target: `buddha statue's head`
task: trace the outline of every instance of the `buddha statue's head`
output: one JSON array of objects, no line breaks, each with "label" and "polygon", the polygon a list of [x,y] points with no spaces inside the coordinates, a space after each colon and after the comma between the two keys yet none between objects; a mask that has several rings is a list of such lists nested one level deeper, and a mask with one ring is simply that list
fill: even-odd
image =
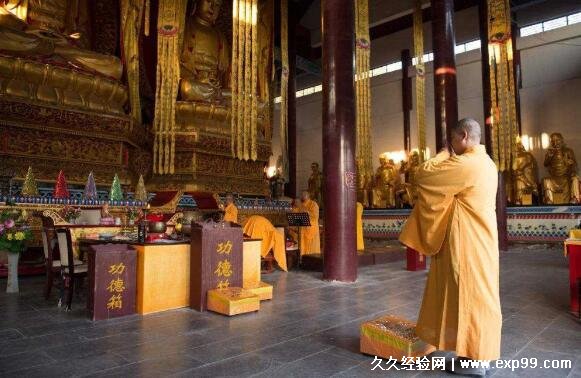
[{"label": "buddha statue's head", "polygon": [[561,149],[563,146],[564,148],[564,142],[563,137],[561,133],[552,133],[550,137],[550,147],[554,149]]},{"label": "buddha statue's head", "polygon": [[517,143],[516,146],[517,152],[518,154],[522,154],[526,152],[526,150],[523,144],[521,143]]},{"label": "buddha statue's head", "polygon": [[222,0],[198,0],[195,9],[194,14],[197,18],[210,24],[214,25],[219,15],[222,2]]},{"label": "buddha statue's head", "polygon": [[311,169],[313,173],[318,173],[319,171],[319,164],[315,162],[314,161],[311,165]]},{"label": "buddha statue's head", "polygon": [[383,155],[380,155],[379,160],[380,165],[381,167],[385,167],[387,165],[388,161],[387,157]]}]

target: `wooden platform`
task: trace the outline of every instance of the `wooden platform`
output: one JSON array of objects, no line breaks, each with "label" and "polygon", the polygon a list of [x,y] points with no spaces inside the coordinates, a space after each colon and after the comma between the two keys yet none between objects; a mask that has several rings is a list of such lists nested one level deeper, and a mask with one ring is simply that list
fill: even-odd
[{"label": "wooden platform", "polygon": [[[370,249],[358,254],[358,266],[366,266],[384,264],[397,261],[405,261],[406,255],[406,250],[402,247],[389,247],[385,248],[370,248]],[[301,269],[315,271],[323,271],[323,254],[316,254],[314,255],[306,255],[302,256],[301,265]]]}]

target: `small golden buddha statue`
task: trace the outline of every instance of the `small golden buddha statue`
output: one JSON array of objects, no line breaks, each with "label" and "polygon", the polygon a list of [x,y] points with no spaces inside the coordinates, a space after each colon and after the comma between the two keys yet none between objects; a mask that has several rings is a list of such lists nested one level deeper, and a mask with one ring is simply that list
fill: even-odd
[{"label": "small golden buddha statue", "polygon": [[419,152],[414,150],[409,156],[409,162],[403,164],[400,170],[403,174],[405,178],[405,182],[401,183],[399,192],[400,196],[399,196],[402,207],[405,205],[413,206],[417,198],[417,188],[415,182],[415,178],[417,171],[421,164]]},{"label": "small golden buddha statue", "polygon": [[517,154],[513,161],[512,168],[512,203],[520,205],[532,205],[532,195],[538,196],[537,162],[532,154],[526,150],[522,144],[518,142],[517,147]]},{"label": "small golden buddha statue", "polygon": [[550,146],[545,156],[544,165],[547,169],[550,176],[543,179],[543,184],[544,200],[545,204],[558,204],[579,203],[580,199],[579,179],[577,175],[577,165],[574,153],[570,148],[566,147],[563,137],[560,133],[553,133],[550,137]]},{"label": "small golden buddha statue", "polygon": [[219,15],[222,0],[199,0],[196,4],[192,17],[187,18],[181,61],[180,99],[184,101],[206,102],[227,104],[231,96],[230,87],[230,49],[227,38],[214,26]]},{"label": "small golden buddha statue", "polygon": [[398,179],[398,175],[393,160],[389,160],[384,156],[380,156],[379,160],[380,164],[376,172],[372,192],[372,207],[377,208],[392,208],[396,206],[396,191]]},{"label": "small golden buddha statue", "polygon": [[311,165],[311,174],[308,180],[308,190],[310,198],[314,200],[321,208],[322,204],[322,173],[319,168],[319,164],[314,161]]},{"label": "small golden buddha statue", "polygon": [[89,21],[89,10],[90,2],[75,0],[30,1],[19,0],[4,0],[0,6],[0,50],[8,54],[20,57],[43,59],[54,59],[55,63],[66,63],[72,68],[79,68],[117,80],[121,78],[123,68],[119,58],[90,51],[89,46],[90,37],[87,32]]}]

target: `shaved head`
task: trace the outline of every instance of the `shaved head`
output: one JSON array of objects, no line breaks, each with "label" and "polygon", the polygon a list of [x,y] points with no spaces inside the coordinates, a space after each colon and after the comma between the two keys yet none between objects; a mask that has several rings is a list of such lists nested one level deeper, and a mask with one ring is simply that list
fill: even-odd
[{"label": "shaved head", "polygon": [[478,122],[471,118],[465,118],[460,120],[456,125],[452,127],[451,132],[463,135],[462,134],[466,133],[468,140],[475,145],[480,144],[481,136],[481,128]]}]

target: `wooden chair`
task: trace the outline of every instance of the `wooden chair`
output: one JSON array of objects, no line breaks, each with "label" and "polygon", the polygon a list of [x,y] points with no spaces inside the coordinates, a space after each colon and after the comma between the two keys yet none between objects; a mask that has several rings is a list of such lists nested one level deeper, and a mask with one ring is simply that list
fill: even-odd
[{"label": "wooden chair", "polygon": [[59,273],[61,269],[61,264],[60,260],[54,260],[53,243],[53,239],[48,237],[47,232],[43,229],[41,233],[42,235],[43,248],[44,252],[46,271],[46,280],[44,294],[46,300],[48,300],[50,296],[55,276],[55,273]]},{"label": "wooden chair", "polygon": [[46,277],[44,295],[47,300],[49,299],[52,287],[54,282],[55,274],[60,272],[60,259],[54,260],[55,253],[56,239],[54,223],[51,218],[40,215],[42,223],[42,230],[41,232],[45,262]]},{"label": "wooden chair", "polygon": [[79,284],[83,278],[87,276],[88,265],[82,262],[74,259],[72,240],[70,230],[67,228],[61,228],[56,230],[60,253],[61,271],[61,275],[63,279],[63,285],[67,292],[66,303],[66,310],[70,312],[73,296],[74,286]]}]

